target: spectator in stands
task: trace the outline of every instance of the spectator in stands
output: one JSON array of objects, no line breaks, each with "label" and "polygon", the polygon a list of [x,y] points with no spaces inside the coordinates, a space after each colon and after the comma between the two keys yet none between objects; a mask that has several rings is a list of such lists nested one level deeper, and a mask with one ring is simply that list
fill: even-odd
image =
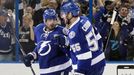
[{"label": "spectator in stands", "polygon": [[127,6],[123,5],[121,5],[118,12],[120,13],[117,15],[115,23],[112,25],[112,30],[108,37],[110,37],[110,39],[106,41],[110,41],[108,43],[106,54],[108,60],[112,60],[113,61],[118,60],[116,61],[121,60],[126,60],[127,54],[127,49],[128,51],[127,44],[128,46],[127,41],[127,40],[129,36],[128,37],[129,31],[128,33],[128,28],[127,28],[130,22],[130,17],[128,17],[129,8]]},{"label": "spectator in stands", "polygon": [[88,1],[83,0],[79,0],[78,3],[81,10],[80,13],[83,15],[88,16],[89,14],[89,5]]},{"label": "spectator in stands", "polygon": [[12,24],[12,25],[15,30],[15,13],[10,9],[8,9],[7,12],[9,17],[8,21],[13,23]]},{"label": "spectator in stands", "polygon": [[19,0],[19,14],[18,12],[19,16],[19,25],[22,26],[22,21],[23,19],[22,18],[25,13],[24,10],[24,8],[25,10],[28,5],[26,2],[26,0]]},{"label": "spectator in stands", "polygon": [[125,26],[127,26],[130,22],[131,17],[127,14],[129,14],[129,10],[130,6],[123,4],[119,7],[118,13],[120,14],[118,14],[116,19],[122,27]]},{"label": "spectator in stands", "polygon": [[35,8],[38,3],[39,5],[40,0],[25,0],[27,5],[33,7],[31,8]]},{"label": "spectator in stands", "polygon": [[94,15],[93,15],[95,20],[94,25],[95,23],[95,26],[98,30],[100,33],[101,34],[104,45],[104,49],[106,44],[106,43],[109,32],[111,27],[110,23],[113,11],[114,7],[113,5],[113,1],[109,0],[111,1],[105,1],[105,5],[103,5],[103,2],[99,1],[99,6],[100,4],[99,9]]},{"label": "spectator in stands", "polygon": [[106,48],[107,48],[105,52],[107,60],[112,61],[126,60],[127,48],[126,39],[124,35],[125,35],[121,26],[119,23],[120,22],[115,21],[117,22],[114,22],[113,26],[112,24],[112,29],[110,34],[109,32],[110,36],[109,35],[110,39],[108,40],[108,44]]},{"label": "spectator in stands", "polygon": [[13,28],[10,26],[12,25],[10,21],[9,23],[7,20],[8,16],[7,12],[6,12],[2,10],[0,10],[0,61],[13,61],[13,57],[12,42],[12,36],[11,35],[13,34],[12,30],[13,32]]},{"label": "spectator in stands", "polygon": [[26,13],[25,15],[24,13],[23,20],[23,24],[20,28],[19,33],[20,31],[19,36],[19,40],[26,54],[32,51],[32,49],[33,51],[35,47],[34,38],[33,24],[32,15],[30,13]]},{"label": "spectator in stands", "polygon": [[34,11],[32,7],[31,6],[27,6],[25,10],[24,8],[24,13],[29,13],[33,15],[34,13]]},{"label": "spectator in stands", "polygon": [[[127,31],[130,33],[128,34],[129,36],[127,40],[127,45],[128,43],[127,48],[128,48],[127,55],[127,60],[130,61],[134,61],[134,11],[132,10],[134,10],[133,6],[134,8],[133,2],[134,4],[133,0],[129,0],[131,1],[127,4],[131,6],[130,11],[127,18],[126,19],[126,23],[125,21],[126,24],[129,23],[127,26]],[[125,2],[124,4],[126,4]]]},{"label": "spectator in stands", "polygon": [[[32,15],[32,19],[36,18],[34,16],[34,9],[30,6],[28,6],[23,10],[25,15],[26,14],[28,13]],[[33,21],[33,25],[35,22],[37,21]]]},{"label": "spectator in stands", "polygon": [[[128,6],[124,5],[125,4],[127,3],[123,3],[118,0],[113,1],[109,0],[110,1],[106,0],[105,2],[105,6],[103,6],[103,2],[100,1],[102,0],[99,0],[100,5],[99,7],[99,11],[97,11],[94,15],[95,21],[95,25],[98,29],[102,36],[104,44],[104,50],[105,48],[107,40],[108,42],[108,48],[107,46],[106,51],[105,53],[108,60],[126,60],[127,53],[128,47],[127,49],[128,44],[127,46],[127,41],[128,35],[131,29],[130,28],[132,27],[129,27],[132,21],[131,20],[129,16],[128,15],[129,10]],[[113,12],[113,10],[115,10],[119,13],[118,14],[116,18],[116,22],[112,25],[110,25],[111,19]],[[110,38],[108,41],[109,33],[110,34]],[[116,6],[115,3],[117,2],[118,2]],[[112,31],[110,30],[112,29]],[[117,7],[114,7],[115,6]],[[111,31],[111,34],[110,32]],[[114,56],[116,57],[113,57]]]}]

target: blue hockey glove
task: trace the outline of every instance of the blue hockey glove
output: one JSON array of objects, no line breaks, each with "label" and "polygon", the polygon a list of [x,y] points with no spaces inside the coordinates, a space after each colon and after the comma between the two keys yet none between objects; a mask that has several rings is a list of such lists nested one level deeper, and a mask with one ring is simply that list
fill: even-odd
[{"label": "blue hockey glove", "polygon": [[33,59],[34,61],[34,57],[30,54],[29,54],[25,56],[24,55],[24,60],[23,61],[26,67],[30,67],[32,62]]},{"label": "blue hockey glove", "polygon": [[55,43],[61,47],[66,47],[70,44],[69,43],[67,39],[66,36],[62,35],[60,35],[56,34],[58,35],[54,35],[54,39]]}]

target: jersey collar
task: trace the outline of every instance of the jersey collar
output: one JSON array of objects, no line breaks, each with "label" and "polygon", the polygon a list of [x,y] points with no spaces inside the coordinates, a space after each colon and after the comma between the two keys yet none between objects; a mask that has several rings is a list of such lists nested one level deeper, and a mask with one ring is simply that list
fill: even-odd
[{"label": "jersey collar", "polygon": [[75,24],[79,22],[80,18],[79,16],[76,21],[73,21],[75,22],[71,24],[73,25],[70,25],[69,29],[71,29]]},{"label": "jersey collar", "polygon": [[48,31],[47,32],[45,28],[47,27],[44,27],[43,29],[43,31],[46,33],[50,33],[54,30]]}]

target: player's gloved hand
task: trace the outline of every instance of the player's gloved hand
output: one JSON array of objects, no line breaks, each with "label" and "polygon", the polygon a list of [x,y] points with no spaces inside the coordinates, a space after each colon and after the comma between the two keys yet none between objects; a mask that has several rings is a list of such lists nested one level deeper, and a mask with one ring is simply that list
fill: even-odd
[{"label": "player's gloved hand", "polygon": [[26,67],[30,67],[32,62],[33,59],[34,61],[34,57],[30,54],[29,54],[25,56],[24,57],[23,61]]},{"label": "player's gloved hand", "polygon": [[58,35],[54,35],[54,39],[57,45],[59,45],[61,47],[66,47],[70,44],[69,43],[66,36],[64,35],[56,34]]}]

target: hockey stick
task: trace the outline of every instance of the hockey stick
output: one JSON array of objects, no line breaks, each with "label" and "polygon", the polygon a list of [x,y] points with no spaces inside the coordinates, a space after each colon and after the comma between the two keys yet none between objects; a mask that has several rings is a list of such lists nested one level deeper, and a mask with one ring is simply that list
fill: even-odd
[{"label": "hockey stick", "polygon": [[[26,54],[24,51],[22,46],[16,36],[14,35],[16,40],[20,47],[20,50],[23,56],[23,57],[27,55]],[[33,69],[32,65],[31,67],[30,65],[31,72],[32,70],[33,75],[36,75],[34,70]]]},{"label": "hockey stick", "polygon": [[[109,32],[108,39],[107,39],[104,51],[105,52],[107,48],[110,38],[112,30],[112,27],[111,27]],[[117,12],[114,10],[113,11],[112,18],[110,23],[112,26],[114,22],[116,17]]]},{"label": "hockey stick", "polygon": [[[10,27],[11,29],[11,33],[12,31],[13,36],[17,42],[20,47],[20,50],[23,56],[23,57],[27,55],[26,54],[23,49],[23,48],[18,39],[16,36],[15,32],[13,28],[13,24],[12,23]],[[36,75],[34,69],[33,70],[32,66],[30,66],[31,72],[32,70],[33,75]]]}]

